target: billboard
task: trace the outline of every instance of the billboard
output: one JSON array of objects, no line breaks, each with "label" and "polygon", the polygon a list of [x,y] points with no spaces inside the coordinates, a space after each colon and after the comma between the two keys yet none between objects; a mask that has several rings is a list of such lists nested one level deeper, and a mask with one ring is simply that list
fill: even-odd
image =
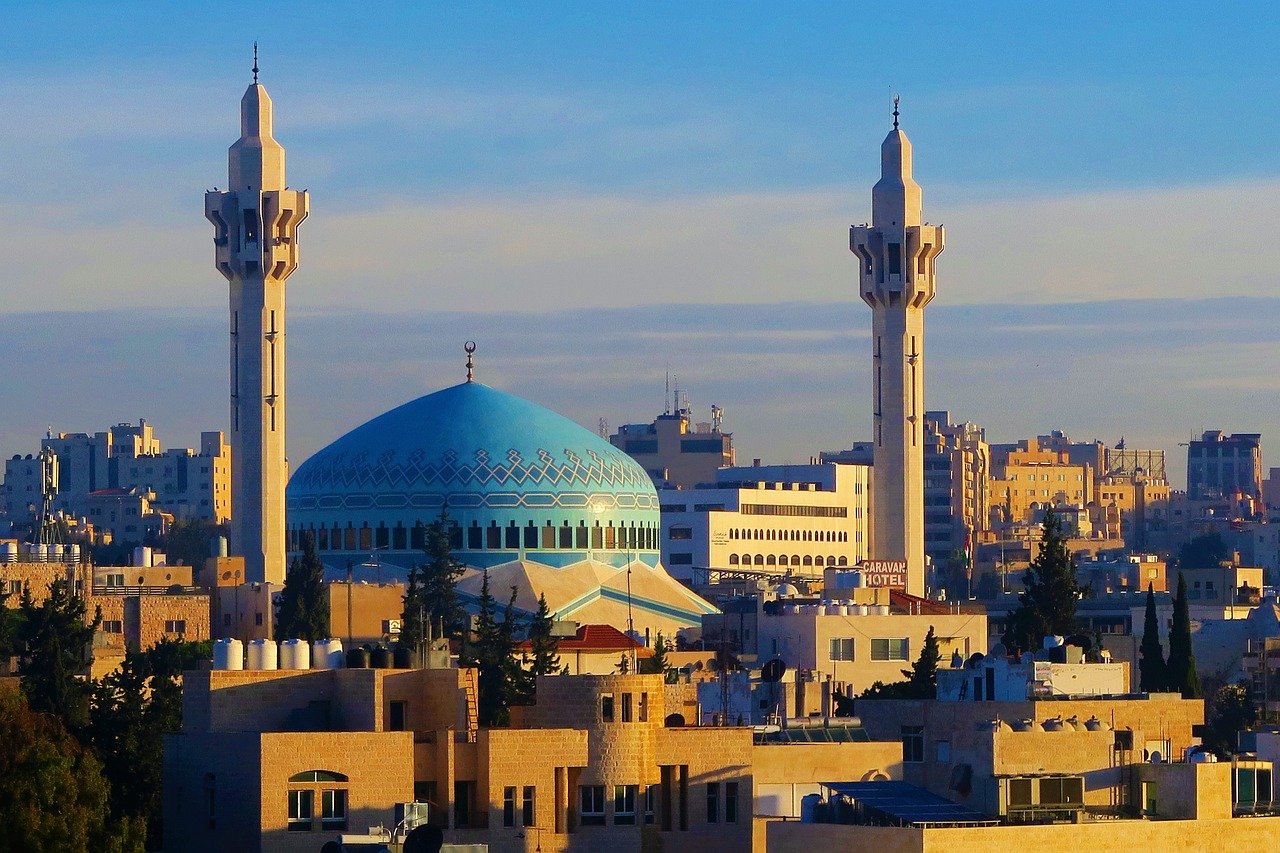
[{"label": "billboard", "polygon": [[867,587],[879,587],[896,588],[905,590],[907,586],[907,560],[867,560],[859,567],[863,575],[864,582]]}]

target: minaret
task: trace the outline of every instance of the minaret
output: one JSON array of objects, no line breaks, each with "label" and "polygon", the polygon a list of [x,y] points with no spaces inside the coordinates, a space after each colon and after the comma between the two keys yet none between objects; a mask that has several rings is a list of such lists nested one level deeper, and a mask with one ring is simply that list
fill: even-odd
[{"label": "minaret", "polygon": [[231,553],[245,558],[245,580],[283,583],[285,572],[285,490],[287,475],[285,452],[285,281],[298,265],[297,227],[308,214],[309,194],[285,187],[285,150],[272,136],[272,104],[265,88],[258,83],[257,50],[255,43],[253,81],[241,100],[241,136],[229,149],[228,189],[205,193],[205,216],[215,225],[215,266],[230,281],[230,398],[232,469]]},{"label": "minaret", "polygon": [[872,190],[872,224],[850,228],[850,247],[858,259],[861,298],[872,308],[874,459],[872,478],[872,559],[907,562],[907,592],[921,597],[925,591],[923,478],[924,362],[924,308],[935,295],[935,257],[944,249],[944,229],[921,222],[922,190],[912,177],[911,144],[899,126],[898,101],[894,98],[893,127],[881,146],[881,177]]}]

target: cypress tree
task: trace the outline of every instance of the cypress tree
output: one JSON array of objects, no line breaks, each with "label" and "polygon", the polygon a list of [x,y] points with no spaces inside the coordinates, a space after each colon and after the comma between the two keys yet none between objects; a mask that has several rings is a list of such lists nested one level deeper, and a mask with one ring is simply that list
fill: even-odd
[{"label": "cypress tree", "polygon": [[435,521],[423,527],[425,561],[410,570],[404,598],[404,607],[402,612],[400,644],[415,649],[421,644],[420,623],[424,621],[435,629],[436,636],[460,637],[467,621],[466,614],[456,591],[456,585],[466,567],[454,557],[450,541],[450,522],[444,509]]},{"label": "cypress tree", "polygon": [[1011,651],[1029,651],[1039,648],[1043,637],[1050,635],[1067,635],[1076,628],[1076,609],[1082,590],[1077,581],[1075,561],[1066,546],[1066,538],[1060,517],[1050,508],[1044,518],[1040,552],[1027,569],[1022,580],[1026,589],[1019,595],[1019,606],[1011,614],[1002,642]]},{"label": "cypress tree", "polygon": [[640,663],[640,668],[642,672],[654,674],[665,674],[669,666],[667,655],[669,648],[664,635],[659,631],[654,644],[654,653],[652,657]]},{"label": "cypress tree", "polygon": [[539,598],[538,609],[530,621],[528,632],[530,651],[527,667],[531,691],[537,676],[554,674],[560,671],[561,663],[558,657],[558,641],[551,633],[553,619],[543,593]]},{"label": "cypress tree", "polygon": [[918,658],[910,670],[902,670],[903,675],[907,677],[908,688],[913,698],[930,699],[936,698],[937,688],[937,674],[940,657],[940,650],[933,626],[929,627]]},{"label": "cypress tree", "polygon": [[524,685],[525,674],[515,655],[515,630],[514,605],[517,589],[513,586],[501,622],[497,617],[495,600],[490,591],[488,574],[486,570],[483,580],[474,636],[463,656],[464,665],[478,669],[478,709],[479,723],[485,727],[504,726],[509,722],[509,707],[517,702],[525,692]]},{"label": "cypress tree", "polygon": [[1180,571],[1173,610],[1173,619],[1169,634],[1169,655],[1167,667],[1167,689],[1181,693],[1185,699],[1201,698],[1202,690],[1197,671],[1191,640],[1189,609],[1185,576]]},{"label": "cypress tree", "polygon": [[1149,584],[1146,603],[1144,627],[1140,649],[1139,671],[1140,675],[1140,690],[1144,692],[1158,692],[1166,689],[1168,678],[1162,645],[1159,636],[1159,630],[1153,586]]},{"label": "cypress tree", "polygon": [[330,636],[330,605],[324,582],[324,568],[317,551],[313,533],[309,532],[304,537],[303,554],[293,560],[286,574],[285,583],[281,595],[274,633],[277,640],[296,638],[311,641],[324,639]]},{"label": "cypress tree", "polygon": [[32,711],[52,713],[58,717],[73,734],[80,735],[88,724],[91,684],[84,676],[92,662],[91,645],[94,634],[101,622],[100,609],[92,620],[86,621],[87,610],[84,599],[73,592],[65,580],[59,579],[50,583],[49,594],[39,605],[35,604],[29,589],[24,587],[20,603],[20,622],[17,633],[21,687]]}]

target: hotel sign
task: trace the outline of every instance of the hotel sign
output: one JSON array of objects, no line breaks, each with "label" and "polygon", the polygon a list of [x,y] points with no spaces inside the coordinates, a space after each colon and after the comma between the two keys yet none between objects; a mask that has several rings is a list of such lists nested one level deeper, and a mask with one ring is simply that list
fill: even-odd
[{"label": "hotel sign", "polygon": [[860,569],[863,575],[864,582],[867,587],[896,588],[905,590],[907,586],[907,560],[869,560],[862,563]]}]

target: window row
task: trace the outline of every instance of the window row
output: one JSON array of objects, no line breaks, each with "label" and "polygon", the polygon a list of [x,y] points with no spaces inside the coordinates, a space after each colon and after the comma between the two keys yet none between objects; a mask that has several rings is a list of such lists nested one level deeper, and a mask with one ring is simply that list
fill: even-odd
[{"label": "window row", "polygon": [[[645,824],[654,824],[661,785],[645,785],[642,795],[640,785],[615,785],[613,789],[613,825],[633,826],[640,820]],[[738,823],[740,809],[739,782],[714,782],[705,784],[706,823]],[[582,826],[606,826],[606,788],[602,785],[588,785],[579,787],[580,822]],[[637,811],[637,806],[643,806],[643,812]]]},{"label": "window row", "polygon": [[848,517],[848,508],[843,506],[784,505],[760,504],[744,504],[740,505],[739,512],[744,515],[761,515],[842,518]]},{"label": "window row", "polygon": [[616,720],[624,723],[648,721],[648,696],[647,692],[636,694],[625,692],[620,695],[620,705],[615,702],[615,694],[611,692],[601,693],[600,700],[600,722],[611,723]]},{"label": "window row", "polygon": [[831,566],[844,567],[849,565],[848,556],[822,556],[812,557],[808,555],[800,556],[748,554],[730,554],[728,560],[729,565],[784,566]]},{"label": "window row", "polygon": [[810,541],[843,542],[849,541],[849,532],[842,530],[797,530],[775,529],[731,528],[729,532],[729,539],[772,541]]},{"label": "window row", "polygon": [[[909,661],[909,638],[874,638],[870,640],[871,660],[875,662]],[[855,660],[855,638],[830,638],[829,643],[829,660],[850,662]]]},{"label": "window row", "polygon": [[[535,786],[523,786],[521,797],[519,802],[520,826],[527,827],[535,827]],[[518,789],[514,786],[505,786],[503,796],[503,827],[516,827],[517,803],[516,795]]]},{"label": "window row", "polygon": [[[503,528],[494,520],[486,528],[474,521],[467,528],[453,522],[448,529],[450,547],[456,550],[508,550],[529,549],[548,550],[563,549],[586,550],[657,550],[659,530],[656,524],[646,523],[614,526],[613,522],[588,527],[584,521],[573,527],[566,520],[557,528],[550,521],[539,527],[530,521],[520,528],[513,519]],[[421,523],[406,528],[398,523],[396,527],[342,526],[336,523],[331,527],[294,528],[288,531],[288,548],[292,551],[303,550],[306,535],[314,535],[317,551],[362,551],[380,549],[405,550],[423,550],[426,544],[427,526]]]}]

